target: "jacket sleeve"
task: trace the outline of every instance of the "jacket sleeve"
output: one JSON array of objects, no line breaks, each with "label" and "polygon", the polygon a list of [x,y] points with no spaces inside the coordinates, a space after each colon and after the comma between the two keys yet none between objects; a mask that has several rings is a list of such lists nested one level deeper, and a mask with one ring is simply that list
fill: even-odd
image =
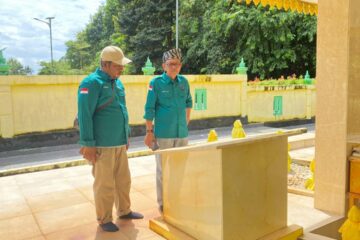
[{"label": "jacket sleeve", "polygon": [[155,81],[153,80],[152,80],[149,85],[145,107],[145,113],[143,118],[151,121],[154,119],[155,115],[156,97]]},{"label": "jacket sleeve", "polygon": [[190,88],[190,86],[188,82],[187,81],[188,89],[186,101],[186,108],[192,108],[193,104],[192,99]]},{"label": "jacket sleeve", "polygon": [[96,146],[96,141],[94,137],[93,126],[93,115],[96,109],[97,103],[99,96],[99,88],[96,82],[92,81],[88,81],[84,80],[80,85],[78,91],[78,117],[80,133],[80,139],[79,144],[83,146],[87,146],[89,147]]}]

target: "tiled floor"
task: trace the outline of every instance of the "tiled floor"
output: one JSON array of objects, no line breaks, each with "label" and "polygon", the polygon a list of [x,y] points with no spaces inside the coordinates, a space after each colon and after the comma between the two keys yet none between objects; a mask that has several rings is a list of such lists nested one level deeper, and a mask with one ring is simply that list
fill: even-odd
[{"label": "tiled floor", "polygon": [[116,221],[122,231],[115,233],[105,233],[98,229],[95,216],[92,187],[93,179],[90,166],[82,166],[32,173],[0,178],[0,239],[77,239],[127,239],[163,239],[148,228],[148,220],[159,215],[156,206],[155,181],[155,165],[152,157],[130,159],[130,167],[133,178],[131,193],[132,209],[141,212],[145,215],[145,220],[129,221]]},{"label": "tiled floor", "polygon": [[[164,239],[148,229],[148,220],[159,215],[156,204],[155,177],[155,165],[154,156],[149,156],[129,159],[132,176],[132,187],[131,191],[132,209],[145,214],[145,219],[132,221],[116,220],[121,231],[114,233],[105,233],[98,228],[95,218],[94,202],[93,198],[91,168],[90,166],[82,166],[3,177],[0,178],[0,240],[25,239],[32,240],[49,239],[59,240],[63,239],[70,240],[83,240],[88,239],[105,240],[130,240],[137,239],[141,240]],[[313,209],[313,198],[290,194],[288,196],[289,222],[300,225],[306,228],[329,217],[326,213]]]}]

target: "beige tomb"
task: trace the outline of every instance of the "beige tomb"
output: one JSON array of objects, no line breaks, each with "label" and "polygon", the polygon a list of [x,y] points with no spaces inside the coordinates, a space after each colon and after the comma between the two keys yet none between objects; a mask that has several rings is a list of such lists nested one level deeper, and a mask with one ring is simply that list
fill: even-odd
[{"label": "beige tomb", "polygon": [[288,136],[305,132],[304,128],[279,134],[274,133],[240,139],[232,139],[173,149],[158,151],[162,154],[163,174],[163,189],[164,211],[163,218],[154,219],[150,221],[150,228],[168,239],[240,240],[265,239],[295,239],[302,234],[302,229],[297,226],[287,227],[287,154]]}]

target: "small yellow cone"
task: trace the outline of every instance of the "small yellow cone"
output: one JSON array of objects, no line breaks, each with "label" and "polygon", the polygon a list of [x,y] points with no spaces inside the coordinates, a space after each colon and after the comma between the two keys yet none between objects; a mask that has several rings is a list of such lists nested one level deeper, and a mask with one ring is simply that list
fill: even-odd
[{"label": "small yellow cone", "polygon": [[309,178],[308,178],[305,183],[305,188],[309,190],[314,191],[314,180],[313,176]]},{"label": "small yellow cone", "polygon": [[240,120],[236,120],[233,125],[234,126],[232,130],[232,138],[242,138],[246,137],[246,136],[245,132],[243,128]]},{"label": "small yellow cone", "polygon": [[218,139],[217,133],[216,133],[215,129],[213,129],[209,131],[208,138],[208,142],[210,142],[217,141]]},{"label": "small yellow cone", "polygon": [[310,170],[313,174],[315,170],[315,160],[314,159],[310,162],[310,167],[309,165],[310,168]]},{"label": "small yellow cone", "polygon": [[348,218],[341,227],[340,226],[339,232],[342,236],[342,240],[351,240],[360,239],[360,208],[355,205],[353,205],[349,211],[348,214]]},{"label": "small yellow cone", "polygon": [[314,191],[315,184],[314,183],[314,179],[315,163],[315,159],[314,159],[310,162],[310,166],[309,166],[311,173],[312,176],[308,179],[306,180],[305,184],[305,188],[309,190]]},{"label": "small yellow cone", "polygon": [[355,205],[350,209],[350,211],[348,213],[348,219],[356,223],[360,223],[360,208]]}]

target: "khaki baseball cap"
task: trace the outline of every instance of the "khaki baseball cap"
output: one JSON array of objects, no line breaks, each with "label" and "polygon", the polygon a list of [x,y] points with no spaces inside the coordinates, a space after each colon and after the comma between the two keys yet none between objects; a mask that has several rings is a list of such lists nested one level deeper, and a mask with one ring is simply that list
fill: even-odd
[{"label": "khaki baseball cap", "polygon": [[124,56],[123,52],[119,47],[115,46],[106,46],[102,51],[100,56],[102,61],[110,61],[115,63],[119,65],[125,65],[133,61],[129,59]]}]

